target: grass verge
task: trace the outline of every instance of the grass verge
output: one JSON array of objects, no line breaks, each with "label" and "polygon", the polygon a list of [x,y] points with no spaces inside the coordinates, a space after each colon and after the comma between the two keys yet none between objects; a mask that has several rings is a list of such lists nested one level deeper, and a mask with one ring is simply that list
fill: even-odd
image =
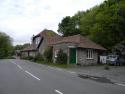
[{"label": "grass verge", "polygon": [[70,68],[75,66],[76,65],[66,64],[59,64],[50,62],[40,61],[36,61],[38,62],[34,62],[37,63],[42,64],[54,67],[65,68]]}]

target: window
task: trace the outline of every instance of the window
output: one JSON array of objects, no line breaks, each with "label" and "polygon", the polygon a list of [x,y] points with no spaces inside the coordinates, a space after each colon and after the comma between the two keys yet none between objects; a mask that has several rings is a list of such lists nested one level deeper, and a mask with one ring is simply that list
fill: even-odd
[{"label": "window", "polygon": [[36,44],[39,44],[40,40],[40,37],[36,38]]},{"label": "window", "polygon": [[92,49],[88,49],[87,52],[87,59],[93,59],[93,50]]}]

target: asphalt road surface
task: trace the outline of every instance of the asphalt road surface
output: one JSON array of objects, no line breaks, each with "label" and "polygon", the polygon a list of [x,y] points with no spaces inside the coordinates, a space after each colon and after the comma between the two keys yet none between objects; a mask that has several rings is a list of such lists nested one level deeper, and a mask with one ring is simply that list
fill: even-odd
[{"label": "asphalt road surface", "polygon": [[86,79],[81,79],[83,78],[78,77],[77,73],[69,71],[63,69],[50,67],[45,65],[38,64],[27,61],[21,60],[0,60],[0,94],[125,94],[125,86],[115,85],[116,84],[100,83],[92,80]]}]

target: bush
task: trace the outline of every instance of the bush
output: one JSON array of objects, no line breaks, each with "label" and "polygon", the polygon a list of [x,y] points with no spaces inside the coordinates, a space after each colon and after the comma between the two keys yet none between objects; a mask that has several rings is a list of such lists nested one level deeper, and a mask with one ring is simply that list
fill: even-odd
[{"label": "bush", "polygon": [[43,56],[39,53],[34,57],[34,61],[44,61]]},{"label": "bush", "polygon": [[21,59],[29,60],[33,60],[35,58],[32,56],[25,56],[20,58],[23,58]]},{"label": "bush", "polygon": [[9,57],[5,57],[5,59],[17,59],[13,56],[7,56]]},{"label": "bush", "polygon": [[48,62],[52,62],[53,50],[53,48],[52,47],[48,47],[45,49],[44,56],[45,60]]},{"label": "bush", "polygon": [[67,64],[67,54],[63,52],[64,51],[60,49],[57,55],[56,62],[56,63],[63,64]]},{"label": "bush", "polygon": [[110,70],[109,65],[105,65],[104,68],[105,70],[109,70],[109,68]]}]

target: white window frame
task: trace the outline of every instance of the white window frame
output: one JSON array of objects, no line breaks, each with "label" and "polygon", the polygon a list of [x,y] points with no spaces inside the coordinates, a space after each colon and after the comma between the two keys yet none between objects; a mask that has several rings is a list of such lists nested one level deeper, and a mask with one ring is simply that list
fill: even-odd
[{"label": "white window frame", "polygon": [[37,37],[36,40],[36,44],[38,45],[40,41],[40,37]]},{"label": "white window frame", "polygon": [[87,59],[93,59],[93,50],[91,49],[87,49]]}]

